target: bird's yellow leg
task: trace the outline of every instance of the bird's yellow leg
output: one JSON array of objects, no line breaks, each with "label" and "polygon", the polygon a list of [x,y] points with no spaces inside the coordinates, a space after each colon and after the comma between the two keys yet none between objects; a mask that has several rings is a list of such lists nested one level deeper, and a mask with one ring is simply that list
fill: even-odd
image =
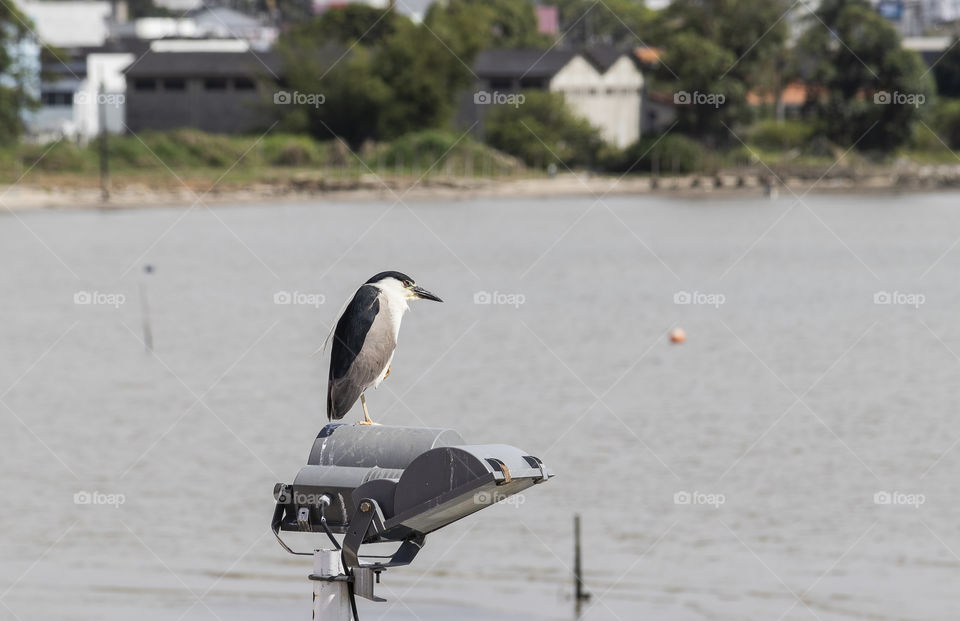
[{"label": "bird's yellow leg", "polygon": [[389,377],[391,369],[391,367],[389,364],[385,375],[384,378]]},{"label": "bird's yellow leg", "polygon": [[361,394],[360,399],[365,418],[363,421],[359,421],[359,425],[378,425],[379,423],[373,422],[369,416],[366,403],[364,394]]}]

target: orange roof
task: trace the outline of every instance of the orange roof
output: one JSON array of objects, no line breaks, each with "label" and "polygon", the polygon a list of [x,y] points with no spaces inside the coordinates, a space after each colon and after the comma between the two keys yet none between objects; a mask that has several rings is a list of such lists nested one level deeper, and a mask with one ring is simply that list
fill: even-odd
[{"label": "orange roof", "polygon": [[662,51],[661,49],[652,47],[639,46],[634,49],[634,54],[639,61],[645,64],[655,64],[659,62]]},{"label": "orange roof", "polygon": [[[789,106],[801,106],[806,102],[808,89],[806,85],[800,82],[792,82],[783,89],[781,96],[784,105]],[[773,95],[769,93],[760,94],[752,91],[747,94],[747,103],[752,106],[767,105],[775,103],[775,99]]]}]

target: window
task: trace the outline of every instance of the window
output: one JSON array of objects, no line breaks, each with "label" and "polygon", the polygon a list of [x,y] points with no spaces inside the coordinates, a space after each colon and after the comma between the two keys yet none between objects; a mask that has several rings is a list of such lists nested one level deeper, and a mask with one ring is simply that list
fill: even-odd
[{"label": "window", "polygon": [[522,78],[520,85],[522,89],[529,89],[527,88],[535,89],[544,88],[544,80],[541,78]]},{"label": "window", "polygon": [[227,82],[226,78],[206,78],[204,81],[204,86],[205,90],[225,90],[227,87]]},{"label": "window", "polygon": [[163,89],[167,91],[184,91],[186,88],[186,82],[184,78],[164,78],[163,81]]},{"label": "window", "polygon": [[156,90],[156,80],[153,78],[136,78],[133,85],[135,91],[152,91]]},{"label": "window", "polygon": [[254,81],[248,78],[243,77],[239,77],[234,79],[234,90],[255,90],[255,85]]},{"label": "window", "polygon": [[508,78],[492,78],[490,81],[490,88],[493,90],[511,90],[513,86],[512,80]]},{"label": "window", "polygon": [[46,92],[41,94],[41,99],[44,105],[49,106],[59,106],[72,105],[73,101],[72,93]]}]

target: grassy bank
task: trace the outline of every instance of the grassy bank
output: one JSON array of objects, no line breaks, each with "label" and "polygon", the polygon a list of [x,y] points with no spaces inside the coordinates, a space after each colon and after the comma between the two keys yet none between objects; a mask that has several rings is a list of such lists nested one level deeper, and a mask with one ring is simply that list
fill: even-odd
[{"label": "grassy bank", "polygon": [[[185,185],[194,190],[234,190],[257,185],[291,188],[295,191],[349,190],[362,181],[366,188],[382,179],[403,179],[408,184],[422,177],[428,182],[454,178],[467,180],[545,178],[543,166],[527,166],[516,158],[458,134],[432,130],[408,135],[388,143],[367,143],[352,149],[337,141],[317,141],[301,135],[271,134],[263,137],[211,135],[193,129],[110,137],[108,145],[111,187],[171,191]],[[712,150],[684,135],[647,136],[624,150],[604,149],[590,168],[593,172],[614,177],[705,175],[748,171],[765,176],[816,178],[827,172],[832,175],[847,174],[883,175],[892,170],[933,165],[960,165],[960,159],[928,127],[922,127],[907,147],[895,153],[866,153],[842,149],[814,135],[805,124],[761,122],[744,132],[743,141],[723,150]],[[0,148],[0,184],[15,183],[48,191],[99,187],[99,143],[80,145],[67,141],[44,145],[19,144]],[[558,173],[567,172],[562,162],[557,165]]]},{"label": "grassy bank", "polygon": [[[429,131],[407,136],[386,144],[368,143],[353,149],[338,141],[317,141],[305,136],[271,134],[263,137],[215,135],[192,130],[178,130],[169,132],[145,132],[137,136],[110,136],[108,144],[111,184],[165,188],[183,183],[194,188],[203,188],[215,184],[226,189],[249,184],[289,184],[301,179],[347,179],[373,175],[384,177],[518,177],[529,172],[518,160],[468,138],[447,132]],[[46,145],[21,144],[0,148],[0,183],[19,183],[41,187],[93,187],[99,185],[100,147],[98,142],[81,145],[66,140]]]}]

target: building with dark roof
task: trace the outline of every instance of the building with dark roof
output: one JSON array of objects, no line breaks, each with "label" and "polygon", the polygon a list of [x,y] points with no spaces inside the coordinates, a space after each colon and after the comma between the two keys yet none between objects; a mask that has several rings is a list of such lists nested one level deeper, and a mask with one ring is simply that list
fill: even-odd
[{"label": "building with dark roof", "polygon": [[[487,49],[478,54],[473,70],[477,78],[475,91],[462,101],[459,113],[460,122],[468,126],[474,124],[482,135],[483,117],[490,104],[497,104],[522,90],[533,89],[561,93],[573,111],[598,128],[604,141],[623,148],[639,139],[641,130],[644,77],[632,52],[609,47],[595,47],[579,53],[571,50],[503,49]],[[510,101],[520,101],[514,97]]]},{"label": "building with dark roof", "polygon": [[188,127],[216,133],[244,133],[265,129],[273,121],[268,108],[273,92],[263,92],[263,84],[278,81],[281,74],[281,60],[275,53],[233,52],[201,52],[149,51],[125,70],[127,82],[126,107],[126,126],[134,133],[144,130],[165,130]]}]

